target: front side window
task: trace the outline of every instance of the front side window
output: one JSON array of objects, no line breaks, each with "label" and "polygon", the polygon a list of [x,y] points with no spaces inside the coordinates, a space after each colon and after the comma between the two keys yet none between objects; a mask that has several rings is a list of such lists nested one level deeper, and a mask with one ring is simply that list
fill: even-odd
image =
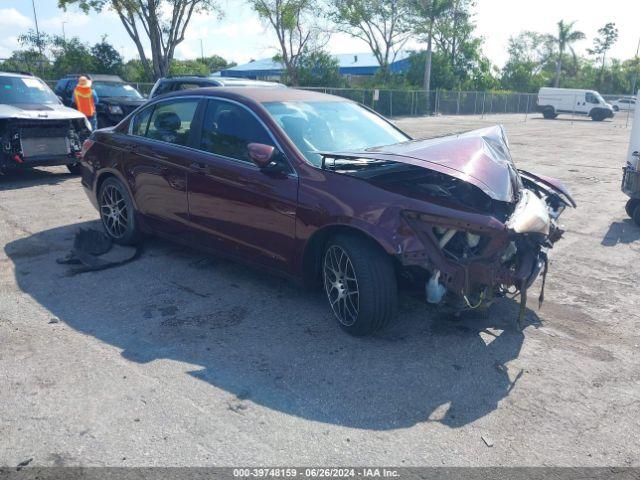
[{"label": "front side window", "polygon": [[153,110],[145,136],[148,138],[174,144],[185,146],[189,145],[189,139],[191,132],[191,125],[193,121],[198,104],[198,99],[186,99],[184,100],[176,100],[158,103]]},{"label": "front side window", "polygon": [[251,113],[239,105],[219,100],[208,101],[203,123],[200,144],[200,149],[208,152],[243,161],[251,162],[247,147],[249,143],[260,143],[275,146],[267,131]]},{"label": "front side window", "polygon": [[272,102],[263,104],[268,111],[310,163],[320,166],[322,157],[317,152],[336,152],[359,151],[373,147],[393,144],[406,141],[410,138],[377,115],[352,102],[344,101],[294,101],[292,102]]},{"label": "front side window", "polygon": [[597,97],[596,99],[595,95],[590,92],[588,92],[585,94],[585,98],[586,102],[594,104],[597,104],[598,102]]},{"label": "front side window", "polygon": [[150,107],[145,109],[140,112],[141,113],[136,114],[132,121],[131,134],[138,136],[146,136],[150,118],[154,108],[154,106]]}]

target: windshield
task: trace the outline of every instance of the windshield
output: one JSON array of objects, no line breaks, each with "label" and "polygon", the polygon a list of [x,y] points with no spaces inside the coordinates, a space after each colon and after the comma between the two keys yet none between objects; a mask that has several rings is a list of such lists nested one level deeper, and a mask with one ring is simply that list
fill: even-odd
[{"label": "windshield", "polygon": [[43,81],[34,77],[18,77],[0,76],[0,103],[5,104],[60,104],[59,99]]},{"label": "windshield", "polygon": [[411,139],[378,116],[354,103],[345,101],[317,102],[293,101],[295,102],[274,102],[264,103],[265,107],[310,163],[320,167],[322,158],[316,151],[331,152],[361,151],[367,148],[404,142]]},{"label": "windshield", "polygon": [[96,92],[99,98],[102,97],[121,97],[133,99],[143,99],[142,95],[132,86],[127,84],[121,83],[98,82],[94,81],[92,85],[93,88]]}]

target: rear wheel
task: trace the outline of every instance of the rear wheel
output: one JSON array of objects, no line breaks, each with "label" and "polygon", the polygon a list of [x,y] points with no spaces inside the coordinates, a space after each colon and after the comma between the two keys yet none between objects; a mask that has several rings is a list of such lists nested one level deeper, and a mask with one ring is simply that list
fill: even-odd
[{"label": "rear wheel", "polygon": [[133,203],[126,188],[118,179],[111,177],[104,181],[100,188],[98,197],[100,216],[107,235],[116,243],[126,245],[132,245],[138,243],[141,238],[141,234],[138,228]]},{"label": "rear wheel", "polygon": [[614,104],[613,109],[616,113],[617,112],[619,111],[619,106],[615,105]]},{"label": "rear wheel", "polygon": [[384,252],[366,240],[353,235],[336,235],[327,244],[323,261],[323,280],[326,296],[340,327],[348,333],[355,336],[366,336],[386,326],[394,315],[397,302],[397,285],[395,273],[391,260]]},{"label": "rear wheel", "polygon": [[556,114],[554,110],[550,109],[548,110],[543,111],[543,117],[546,119],[553,119],[557,118],[558,115]]},{"label": "rear wheel", "polygon": [[629,200],[628,200],[625,206],[625,210],[627,214],[629,217],[633,217],[634,212],[636,208],[636,207],[640,206],[640,200],[638,199],[631,199]]}]

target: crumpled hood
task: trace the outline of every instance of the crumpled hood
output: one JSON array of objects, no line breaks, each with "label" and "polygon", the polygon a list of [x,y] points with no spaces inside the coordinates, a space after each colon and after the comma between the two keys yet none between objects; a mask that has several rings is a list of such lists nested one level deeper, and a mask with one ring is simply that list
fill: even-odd
[{"label": "crumpled hood", "polygon": [[508,202],[516,202],[521,184],[520,179],[510,154],[508,145],[502,126],[495,126],[459,134],[423,140],[416,140],[385,146],[370,148],[360,152],[321,153],[330,158],[363,158],[402,163],[426,168],[443,173],[475,185],[493,199]]},{"label": "crumpled hood", "polygon": [[42,120],[68,120],[85,118],[83,114],[76,110],[65,106],[61,104],[43,104],[39,105],[29,104],[20,105],[0,104],[0,119],[5,119],[10,118],[31,120],[29,119]]}]

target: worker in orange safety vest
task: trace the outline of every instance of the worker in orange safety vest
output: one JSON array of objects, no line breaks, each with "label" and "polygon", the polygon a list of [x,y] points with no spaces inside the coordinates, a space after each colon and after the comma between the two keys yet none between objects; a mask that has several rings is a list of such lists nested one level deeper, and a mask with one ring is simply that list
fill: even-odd
[{"label": "worker in orange safety vest", "polygon": [[97,123],[96,106],[99,101],[97,94],[92,88],[92,83],[90,79],[85,76],[79,76],[78,83],[73,92],[72,97],[72,103],[78,111],[82,112],[86,116],[90,123],[94,131],[97,127]]}]

